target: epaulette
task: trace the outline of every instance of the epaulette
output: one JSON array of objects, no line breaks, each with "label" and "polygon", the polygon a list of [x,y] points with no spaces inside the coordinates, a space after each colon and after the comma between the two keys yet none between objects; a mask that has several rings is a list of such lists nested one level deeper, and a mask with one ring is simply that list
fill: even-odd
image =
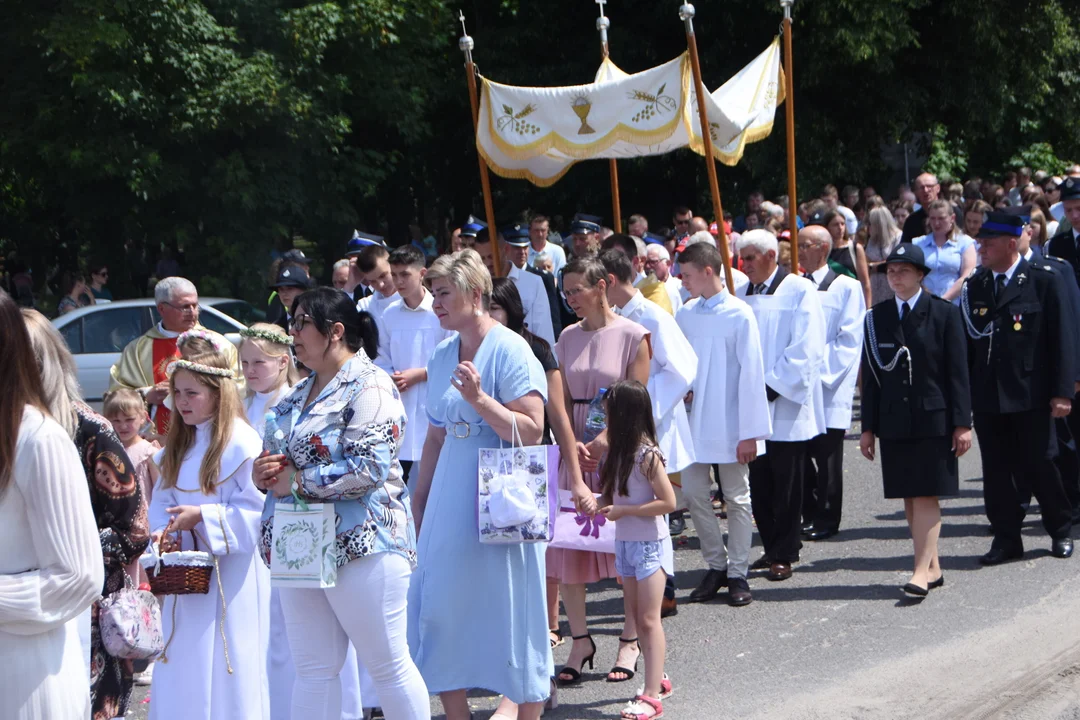
[{"label": "epaulette", "polygon": [[1038,263],[1030,263],[1029,266],[1032,269],[1052,273],[1056,270],[1049,264],[1044,264],[1047,262],[1045,260]]}]

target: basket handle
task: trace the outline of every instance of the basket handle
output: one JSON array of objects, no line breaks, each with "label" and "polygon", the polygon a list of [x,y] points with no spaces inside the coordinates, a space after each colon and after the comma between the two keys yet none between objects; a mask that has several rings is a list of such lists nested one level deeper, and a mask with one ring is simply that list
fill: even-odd
[{"label": "basket handle", "polygon": [[[171,533],[175,519],[171,517],[169,522],[159,538],[158,545],[158,556],[160,557],[162,553],[162,544],[166,536]],[[198,535],[194,530],[189,531],[192,539],[194,550],[199,551]],[[182,538],[182,530],[177,530],[177,536],[179,542]]]}]

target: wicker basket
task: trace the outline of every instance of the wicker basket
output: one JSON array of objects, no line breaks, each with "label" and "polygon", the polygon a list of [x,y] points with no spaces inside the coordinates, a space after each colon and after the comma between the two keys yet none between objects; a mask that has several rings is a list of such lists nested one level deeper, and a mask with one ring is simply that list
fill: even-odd
[{"label": "wicker basket", "polygon": [[171,530],[171,523],[162,534],[158,546],[159,561],[152,568],[148,568],[148,575],[152,594],[161,595],[208,594],[210,585],[210,580],[214,566],[213,556],[209,553],[199,551],[196,532],[191,533],[195,551],[161,553],[161,543]]}]

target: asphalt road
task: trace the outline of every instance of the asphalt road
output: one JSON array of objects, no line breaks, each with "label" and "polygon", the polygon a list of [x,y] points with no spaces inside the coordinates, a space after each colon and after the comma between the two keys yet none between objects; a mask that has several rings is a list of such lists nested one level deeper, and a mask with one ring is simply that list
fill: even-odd
[{"label": "asphalt road", "polygon": [[[883,500],[878,466],[862,459],[853,435],[845,444],[844,518],[841,533],[830,540],[806,544],[792,579],[774,584],[755,572],[749,581],[755,602],[741,609],[727,606],[723,594],[707,605],[684,602],[705,571],[692,525],[676,549],[679,615],[664,621],[668,643],[667,668],[676,694],[664,703],[666,717],[690,720],[737,717],[784,718],[1028,718],[1080,718],[1080,557],[1065,561],[1051,557],[1038,515],[1028,518],[1025,530],[1026,555],[1022,561],[993,568],[981,568],[976,561],[991,543],[983,508],[977,445],[961,462],[961,497],[943,501],[942,562],[947,584],[920,603],[907,599],[899,589],[910,574],[912,549],[900,501]],[[544,716],[553,719],[616,718],[638,683],[607,684],[603,675],[614,662],[622,612],[621,590],[613,581],[590,589],[588,610],[597,646],[597,668],[580,687],[559,690],[560,707]],[[490,716],[498,698],[478,692],[471,701],[477,720]],[[131,717],[145,718],[144,690],[138,689]],[[566,659],[570,643],[555,650],[556,668]],[[761,553],[756,544],[751,559]]]}]

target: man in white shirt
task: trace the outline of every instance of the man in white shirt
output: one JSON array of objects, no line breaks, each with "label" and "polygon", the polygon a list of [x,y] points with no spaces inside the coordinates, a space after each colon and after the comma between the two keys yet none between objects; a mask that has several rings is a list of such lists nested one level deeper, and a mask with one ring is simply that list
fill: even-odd
[{"label": "man in white shirt", "polygon": [[[528,252],[530,248],[528,229],[521,225],[514,225],[506,228],[499,235],[499,241],[503,243],[502,248],[505,276],[513,281],[519,292],[525,313],[526,327],[554,347],[555,341],[551,309],[542,277],[527,271]],[[474,247],[491,273],[496,276],[490,228],[485,228],[478,233]]]},{"label": "man in white shirt", "polygon": [[528,235],[530,243],[527,263],[534,268],[536,257],[542,253],[546,253],[551,258],[552,264],[551,273],[557,277],[561,269],[566,263],[566,256],[563,248],[548,241],[550,226],[548,218],[542,215],[536,215],[530,220]]},{"label": "man in white shirt", "polygon": [[866,308],[861,286],[856,280],[835,272],[827,263],[832,246],[831,233],[822,226],[808,226],[798,232],[800,262],[807,278],[813,282],[819,292],[826,322],[825,357],[821,372],[826,431],[810,440],[809,449],[812,467],[808,469],[804,490],[802,517],[805,536],[810,540],[822,540],[837,534],[841,520],[843,485],[843,441],[851,422],[853,397],[858,374]]},{"label": "man in white shirt", "polygon": [[825,357],[826,327],[819,294],[809,280],[781,269],[777,264],[778,240],[766,230],[753,230],[741,235],[738,248],[750,285],[738,291],[739,297],[745,297],[754,311],[762,341],[766,386],[772,414],[772,437],[766,444],[766,455],[755,460],[750,469],[753,510],[765,551],[764,555],[752,565],[753,569],[769,568],[769,580],[784,580],[792,576],[791,564],[799,560],[802,498],[810,440],[826,431],[820,373]]},{"label": "man in white shirt", "polygon": [[658,243],[650,239],[659,237],[650,233],[647,238],[646,257],[646,270],[655,274],[657,280],[663,283],[671,303],[673,312],[677,313],[683,303],[681,295],[682,289],[682,282],[671,274],[671,261],[670,254],[664,246],[662,237]]},{"label": "man in white shirt", "polygon": [[[695,602],[711,600],[726,585],[729,590],[729,602],[737,607],[752,602],[747,577],[753,527],[749,464],[766,451],[764,440],[772,434],[771,411],[767,400],[760,334],[752,309],[725,289],[723,265],[718,249],[702,242],[689,246],[680,254],[684,281],[696,299],[681,309],[676,320],[698,357],[698,370],[691,389],[689,419],[695,462],[682,472],[682,494],[695,525],[709,570],[689,598]],[[718,481],[728,507],[728,544],[726,548],[710,497],[710,463],[717,463]]]},{"label": "man in white shirt", "polygon": [[[361,274],[362,284],[372,289],[372,294],[360,299],[357,304],[357,311],[368,312],[378,324],[382,322],[382,316],[387,307],[399,297],[394,285],[388,260],[390,251],[383,245],[367,245],[357,256],[357,267]],[[382,367],[386,351],[385,339],[380,332],[377,357],[372,360]]]}]

